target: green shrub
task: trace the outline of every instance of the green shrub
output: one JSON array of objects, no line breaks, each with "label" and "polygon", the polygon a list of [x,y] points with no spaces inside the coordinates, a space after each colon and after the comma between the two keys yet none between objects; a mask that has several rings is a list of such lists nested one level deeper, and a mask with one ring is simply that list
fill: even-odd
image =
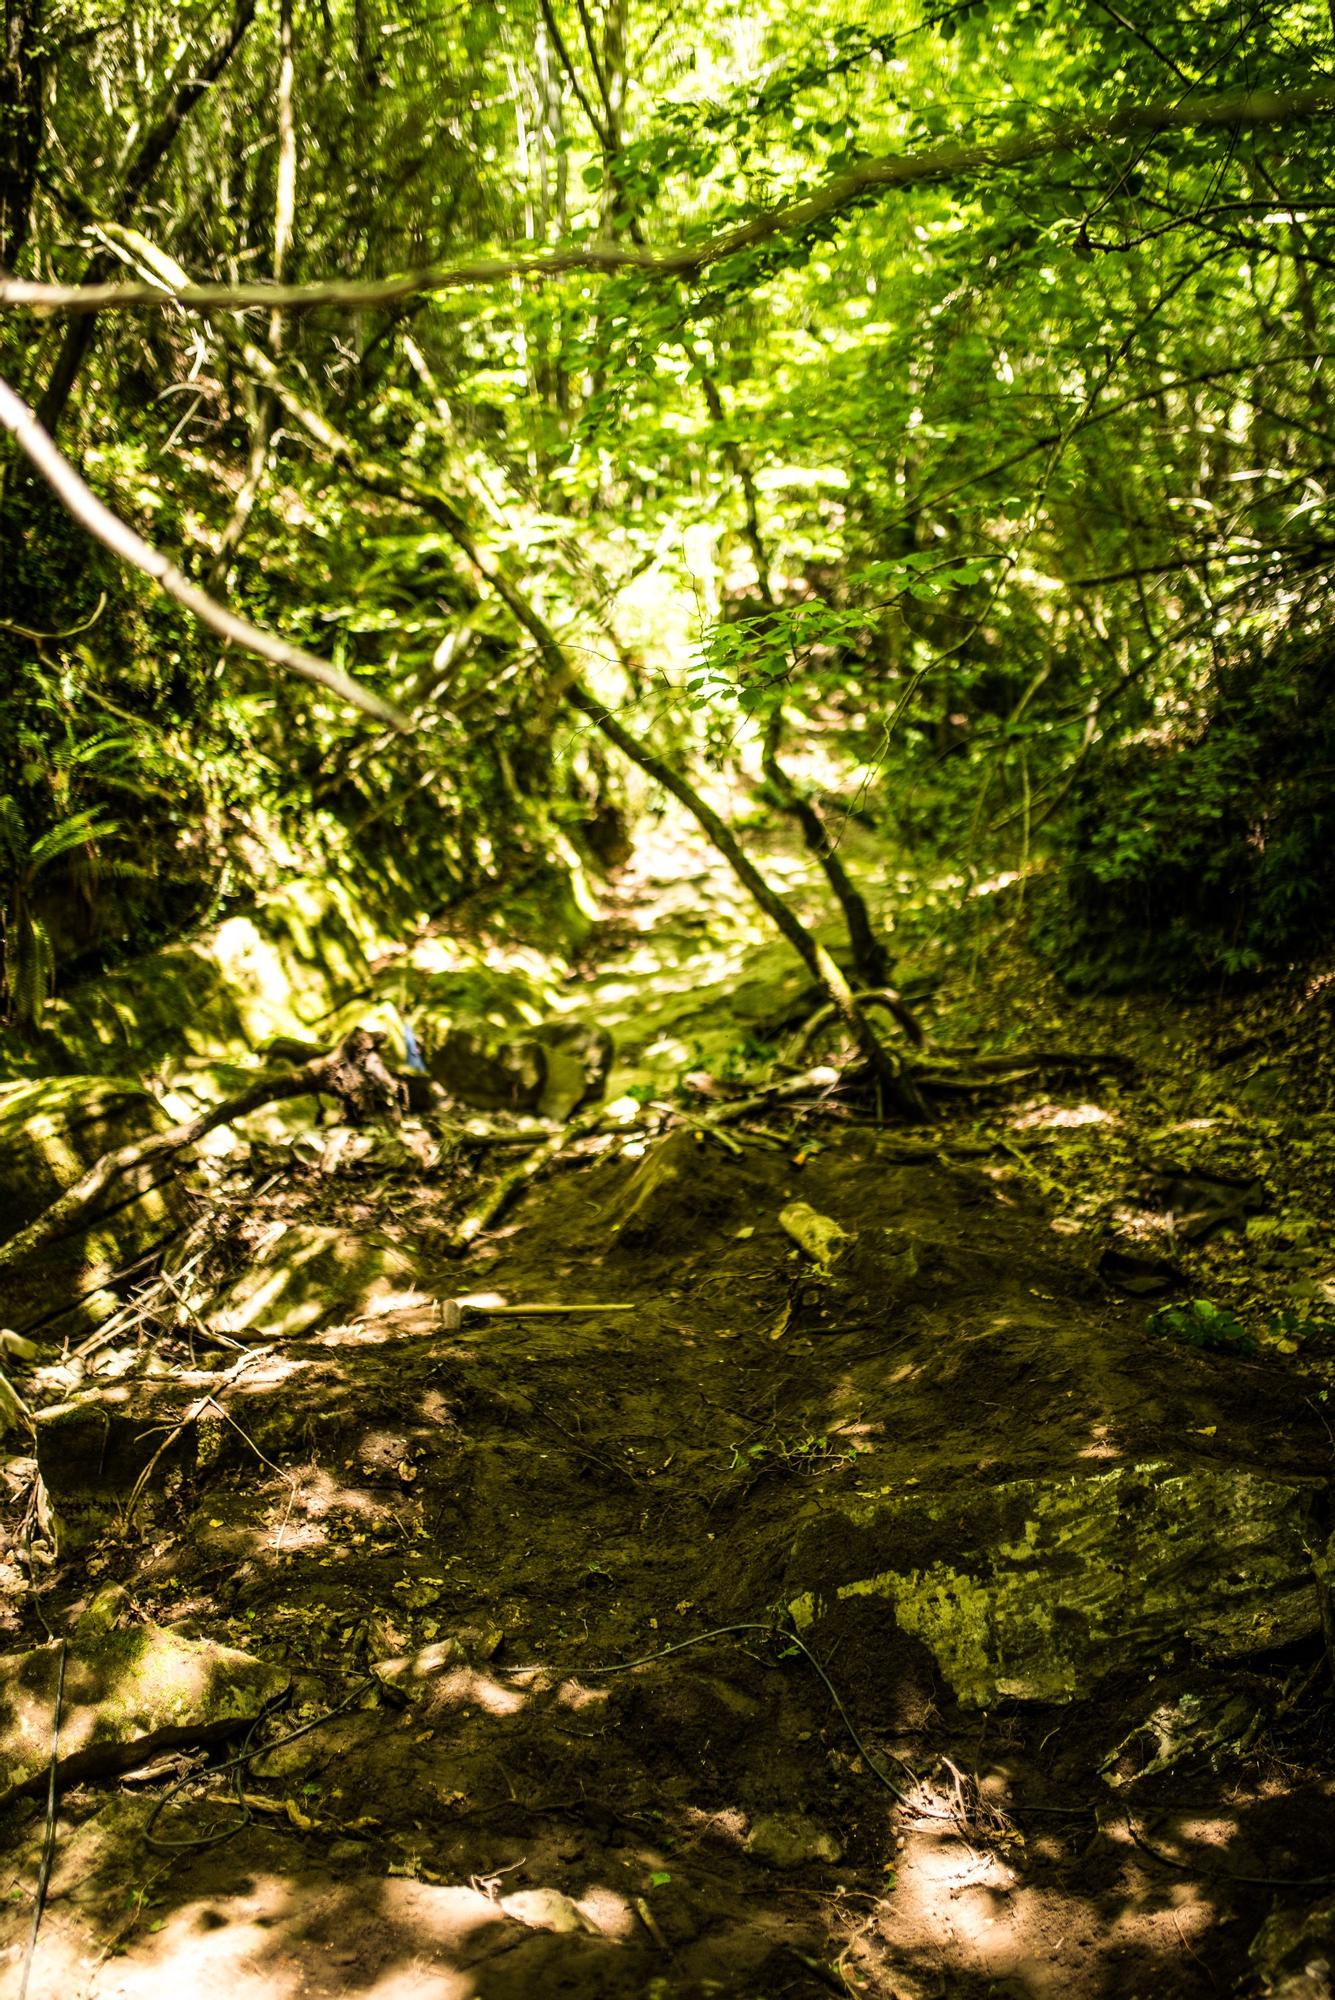
[{"label": "green shrub", "polygon": [[1040,919],[1039,936],[1074,984],[1110,986],[1138,983],[1184,985],[1256,975],[1305,961],[1335,935],[1335,656],[1324,636],[1290,639],[1267,656],[1246,659],[1218,677],[1205,726],[1185,742],[1124,745],[1099,761],[1072,799],[1069,852],[1057,894]]}]

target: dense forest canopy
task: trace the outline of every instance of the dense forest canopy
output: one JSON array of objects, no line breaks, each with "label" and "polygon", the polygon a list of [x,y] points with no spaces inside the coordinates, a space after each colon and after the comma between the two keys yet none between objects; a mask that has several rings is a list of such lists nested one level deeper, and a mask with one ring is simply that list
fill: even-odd
[{"label": "dense forest canopy", "polygon": [[[1318,3],[1131,16],[1114,6],[699,8],[688,23],[629,1],[474,8],[353,4],[99,8],[53,0],[7,0],[0,198],[3,375],[109,508],[215,599],[395,704],[397,732],[227,648],[96,547],[18,456],[4,468],[4,802],[8,1005],[31,1019],[56,966],[118,955],[244,891],[274,839],[349,850],[389,811],[407,834],[397,864],[465,887],[505,849],[607,822],[625,771],[588,722],[602,705],[684,772],[837,741],[834,767],[797,775],[907,840],[933,842],[961,881],[1030,866],[1063,828],[1060,948],[1074,971],[1229,975],[1301,956],[1330,915],[1326,627],[1332,18]],[[90,286],[109,286],[110,311],[71,310]],[[572,684],[594,704],[575,724],[561,705]],[[169,300],[211,284],[212,310]]]}]

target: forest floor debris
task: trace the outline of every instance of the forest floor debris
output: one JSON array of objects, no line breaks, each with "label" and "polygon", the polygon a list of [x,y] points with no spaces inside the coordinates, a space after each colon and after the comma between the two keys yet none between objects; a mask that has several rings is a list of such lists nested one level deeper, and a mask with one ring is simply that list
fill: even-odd
[{"label": "forest floor debris", "polygon": [[[246,1753],[247,1822],[219,1845],[162,1857],[142,1837],[177,1773],[63,1789],[33,1994],[144,2000],[181,1992],[518,2000],[549,1991],[616,2000],[865,1993],[905,2000],[1112,2000],[1280,1988],[1320,1926],[1335,1847],[1331,1701],[1317,1575],[1332,1464],[1323,1244],[1300,1224],[1328,1182],[1319,1066],[1304,1059],[1293,1106],[1217,1118],[1232,1066],[1184,1068],[1171,1009],[1050,994],[1032,965],[993,960],[990,992],[1016,981],[1015,1047],[1124,1049],[1137,1064],[1066,1076],[989,1046],[980,998],[946,953],[936,1024],[1010,1095],[955,1099],[950,1121],[909,1135],[838,1102],[836,1067],[769,1095],[757,1025],[801,996],[787,969],[729,930],[729,889],[709,909],[715,937],[671,929],[670,896],[642,882],[570,1000],[618,1034],[607,1108],[633,1090],[624,1127],[593,1114],[580,1167],[531,1178],[522,1207],[495,1213],[461,1261],[441,1257],[462,1206],[497,1183],[495,1152],[444,1147],[435,1166],[350,1153],[332,1164],[265,1143],[225,1162],[200,1236],[71,1398],[67,1356],[15,1369],[34,1402],[82,1408],[80,1451],[51,1456],[49,1415],[36,1423],[55,1523],[31,1520],[32,1460],[14,1458],[8,1627],[15,1647],[74,1631],[111,1584],[128,1629],[244,1649],[295,1691]],[[413,1290],[358,1304],[331,1287],[322,1313],[279,1345],[263,1312],[212,1350],[181,1297],[225,1295],[278,1239],[390,1243]],[[1205,1298],[1256,1334],[1250,1351],[1149,1326],[1158,1305],[1099,1264],[1112,1240],[1183,1273],[1176,1309]],[[11,1956],[22,1951],[43,1836],[37,1814],[13,1813],[5,1837]],[[236,1821],[221,1746],[217,1778],[165,1802],[156,1833],[189,1841]],[[1233,1577],[1212,1548],[1220,1492],[1259,1496],[1257,1548]],[[1138,1494],[1050,1548],[1024,1522],[1121,1482]],[[1128,1653],[1116,1576],[1160,1562],[1153,1643]],[[1193,1235],[1179,1183],[1215,1173],[1260,1193]],[[996,1564],[1014,1569],[1020,1630],[1050,1615],[1053,1642],[1024,1661],[998,1605]],[[782,1219],[798,1203],[843,1234],[826,1271],[798,1250]],[[856,1740],[781,1613],[806,1594],[805,1637],[857,1728]],[[192,1437],[182,1430],[126,1526],[123,1502],[155,1452],[197,1404]],[[639,1121],[654,1102],[701,1106],[663,1140]],[[948,1609],[969,1603],[967,1672],[952,1671]],[[1108,1629],[1083,1616],[1080,1581],[1102,1565]],[[1255,1630],[1212,1644],[1211,1591]],[[1003,1684],[1014,1661],[1048,1676],[1025,1700]],[[689,1071],[711,1083],[685,1101],[670,1086]],[[1247,1010],[1204,1014],[1236,1039]],[[1311,1143],[1281,1157],[1288,1119]]]}]

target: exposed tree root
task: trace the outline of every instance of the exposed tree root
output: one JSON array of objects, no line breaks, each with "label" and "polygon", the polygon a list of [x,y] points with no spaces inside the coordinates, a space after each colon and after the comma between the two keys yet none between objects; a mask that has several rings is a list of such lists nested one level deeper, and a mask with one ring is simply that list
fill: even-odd
[{"label": "exposed tree root", "polygon": [[537,1145],[529,1156],[494,1182],[470,1208],[451,1232],[443,1246],[446,1254],[456,1256],[465,1254],[519,1192],[537,1180],[555,1160],[579,1140],[595,1133],[603,1122],[602,1108],[565,1126]]},{"label": "exposed tree root", "polygon": [[379,1036],[357,1028],[331,1054],[314,1059],[294,1071],[259,1076],[252,1085],[186,1122],[104,1154],[93,1167],[21,1232],[0,1246],[0,1273],[15,1268],[48,1244],[74,1231],[105,1194],[170,1158],[187,1152],[209,1133],[271,1103],[305,1095],[331,1095],[339,1101],[349,1122],[358,1123],[373,1115],[397,1115],[402,1107],[402,1084],[389,1072],[379,1052]]}]

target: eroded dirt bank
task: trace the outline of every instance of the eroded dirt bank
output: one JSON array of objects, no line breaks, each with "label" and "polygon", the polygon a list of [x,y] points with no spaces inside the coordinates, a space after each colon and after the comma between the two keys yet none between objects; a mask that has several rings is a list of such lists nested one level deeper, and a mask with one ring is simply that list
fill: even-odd
[{"label": "eroded dirt bank", "polygon": [[[238,1768],[166,1798],[168,1785],[239,1748],[168,1750],[142,1770],[64,1793],[31,1993],[503,2000],[532,1996],[1052,1996],[1089,2000],[1283,1989],[1327,1948],[1277,1936],[1330,1898],[1335,1849],[1320,1588],[1332,1444],[1321,1388],[1275,1352],[1204,1351],[1146,1330],[1148,1305],[1099,1274],[1105,1242],[1035,1183],[1012,1105],[1008,1154],[973,1150],[958,1124],[916,1136],[777,1113],[731,1146],[689,1130],[552,1175],[464,1262],[440,1257],[449,1174],[413,1158],[255,1151],[229,1182],[208,1245],[214,1285],[245,1278],[264,1243],[339,1243],[393,1243],[392,1283],[366,1311],[314,1286],[327,1311],[241,1314],[222,1354],[186,1312],[144,1329],[125,1383],[100,1384],[97,1429],[46,1452],[65,1547],[51,1585],[15,1598],[13,1643],[71,1631],[80,1612],[243,1647],[294,1684],[245,1749],[346,1709]],[[690,943],[688,922],[669,978],[640,934],[613,936],[588,990],[604,1007],[714,989],[715,1018],[678,1052],[709,1060],[721,993],[746,1020],[745,954],[723,965]],[[18,1806],[7,1821],[8,1961],[17,1980],[44,1836],[40,1809]],[[847,1236],[823,1272],[778,1219],[800,1200]],[[507,1316],[441,1311],[449,1298],[623,1309]],[[1041,1108],[1080,1107],[1088,1080]],[[1247,1954],[1269,1918],[1270,1956]]]}]

